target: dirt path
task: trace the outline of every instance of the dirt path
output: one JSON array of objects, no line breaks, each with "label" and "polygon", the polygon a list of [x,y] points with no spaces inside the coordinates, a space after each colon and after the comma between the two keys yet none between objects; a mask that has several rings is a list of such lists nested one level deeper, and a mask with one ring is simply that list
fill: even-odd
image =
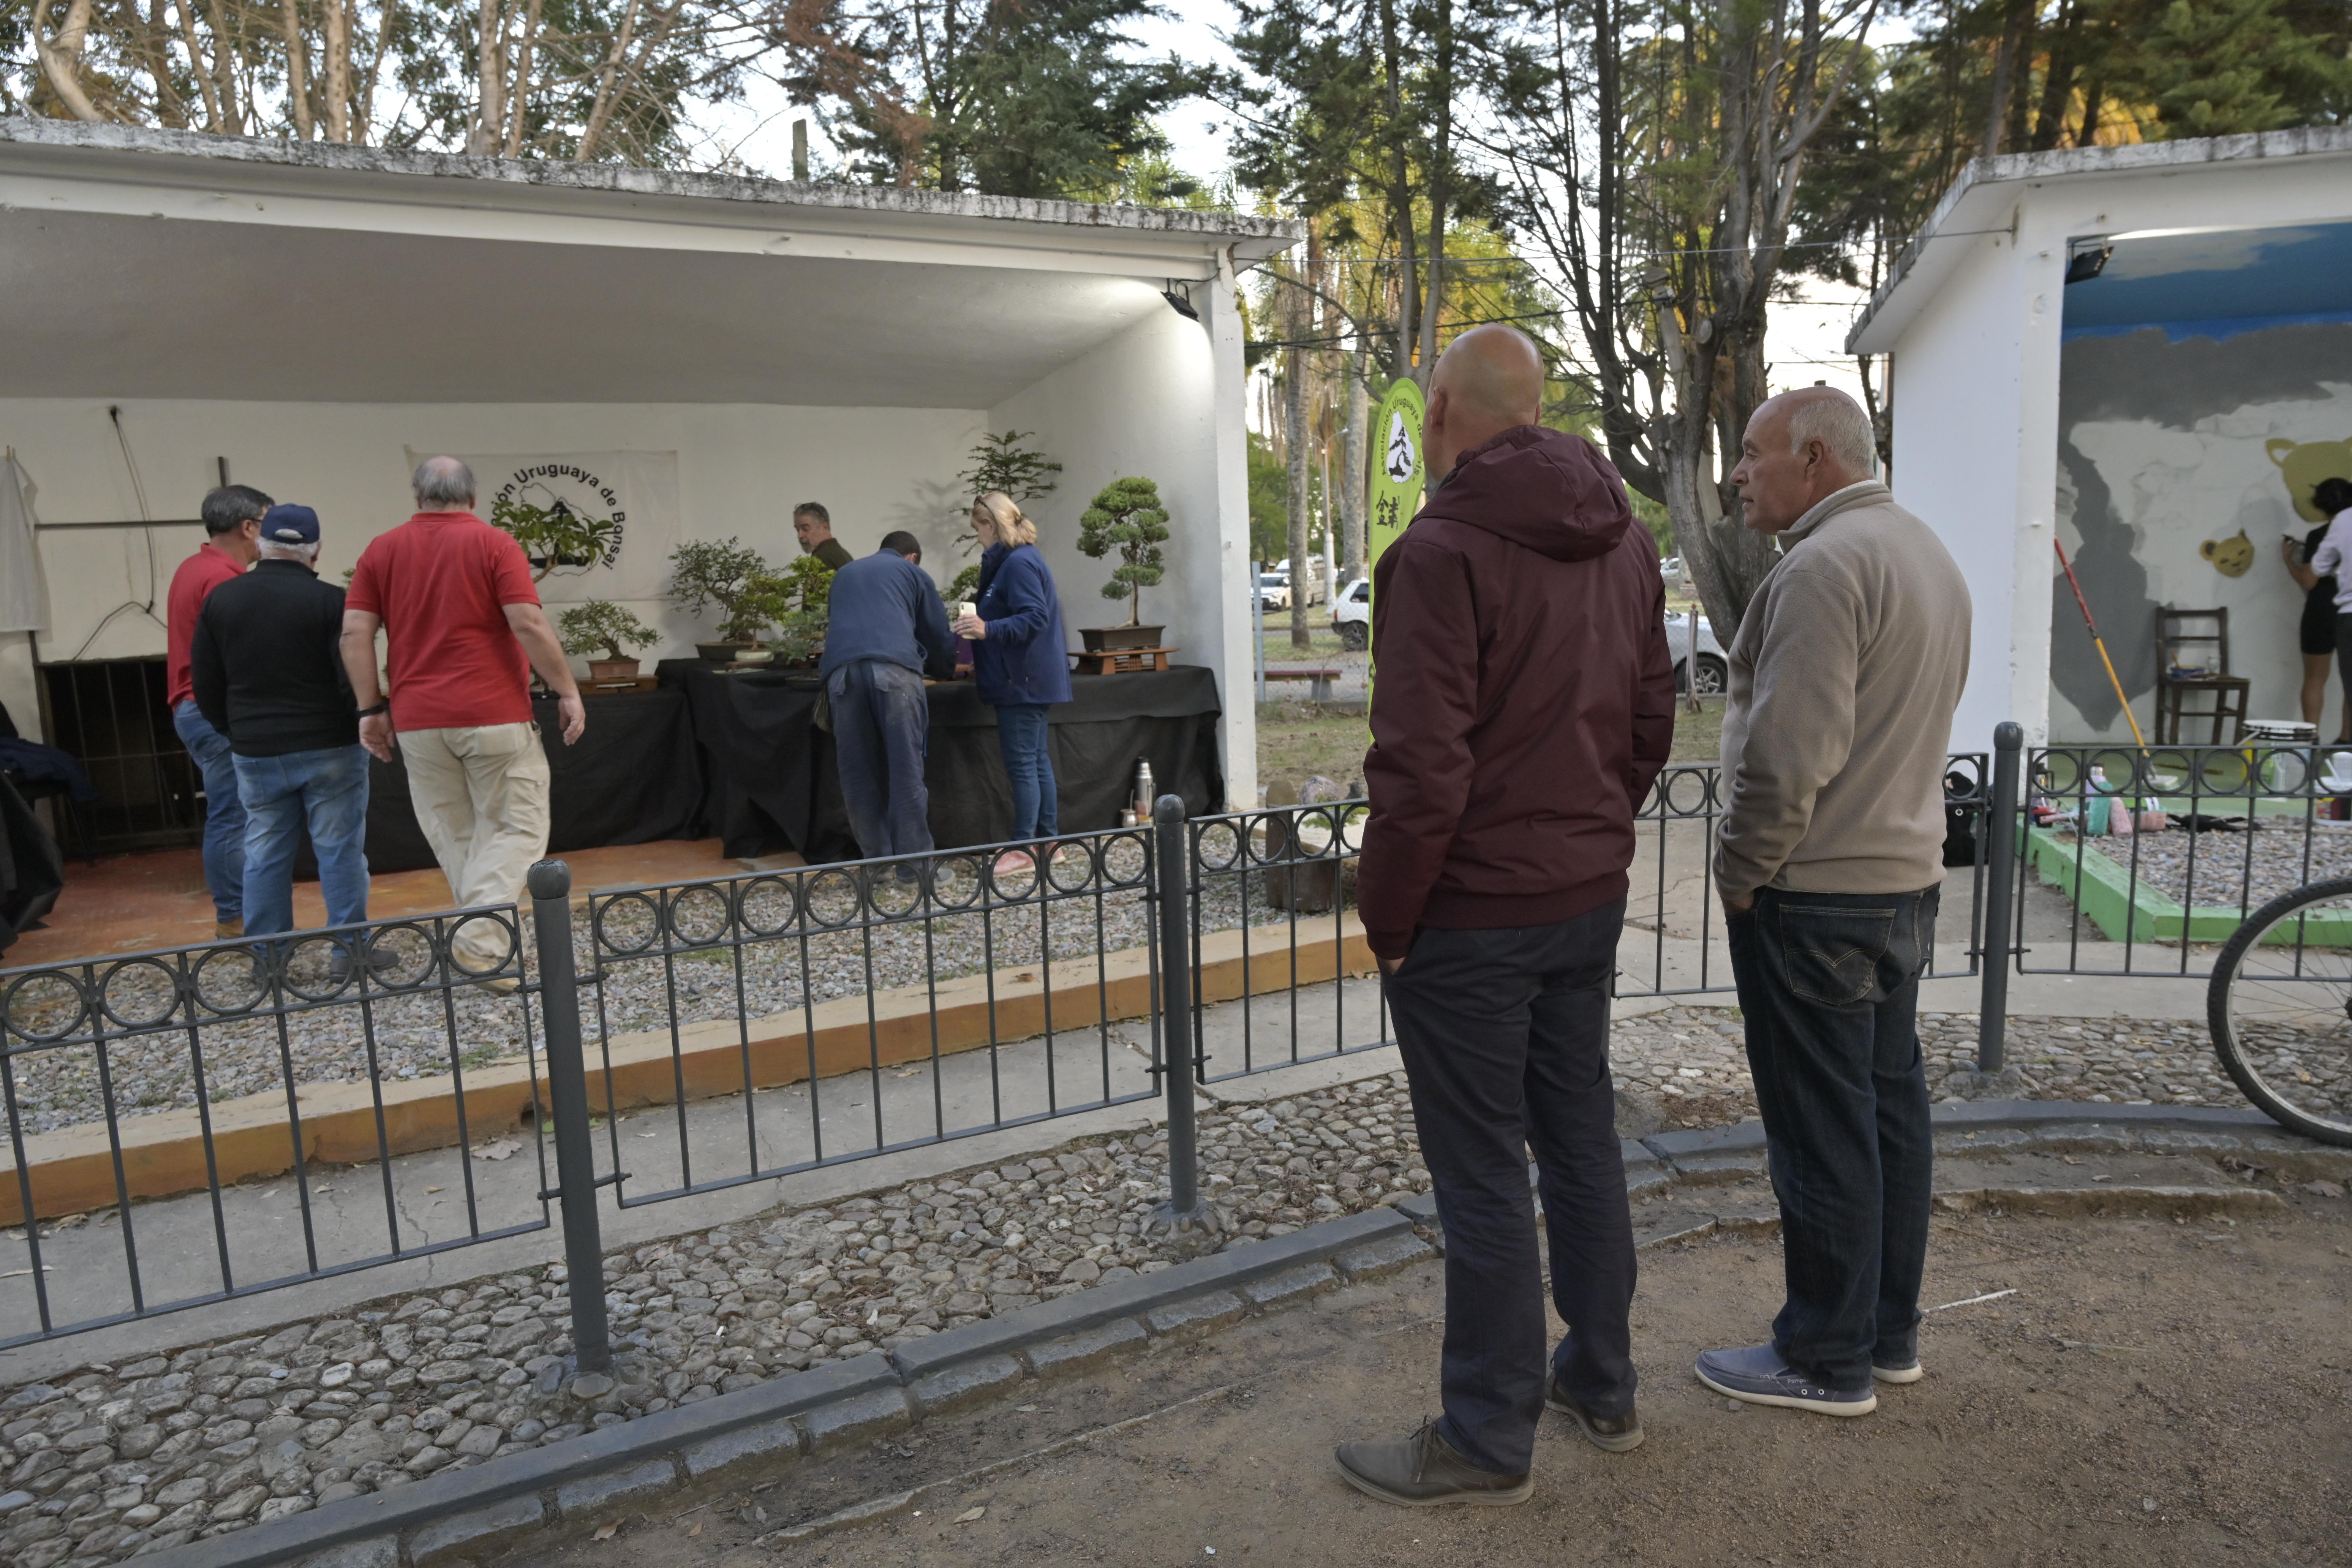
[{"label": "dirt path", "polygon": [[[668,1519],[629,1518],[611,1541],[577,1540],[528,1560],[533,1568],[1213,1563],[1582,1564],[1586,1563],[2191,1564],[2345,1564],[2352,1495],[2352,1201],[2293,1193],[2287,1216],[2242,1225],[2143,1220],[1938,1219],[1927,1282],[1930,1305],[2013,1288],[2015,1296],[1933,1314],[1922,1341],[1927,1380],[1884,1394],[1877,1415],[1851,1422],[1726,1405],[1689,1376],[1695,1349],[1761,1338],[1780,1273],[1776,1242],[1739,1236],[1648,1253],[1635,1319],[1648,1445],[1630,1457],[1601,1455],[1549,1417],[1538,1449],[1537,1498],[1519,1510],[1397,1510],[1357,1496],[1335,1478],[1328,1449],[1340,1437],[1405,1430],[1433,1398],[1440,1291],[1433,1264],[1175,1352],[1109,1365],[1093,1378],[1047,1384]],[[761,1544],[761,1534],[909,1488],[928,1488],[891,1516],[815,1536]]]}]

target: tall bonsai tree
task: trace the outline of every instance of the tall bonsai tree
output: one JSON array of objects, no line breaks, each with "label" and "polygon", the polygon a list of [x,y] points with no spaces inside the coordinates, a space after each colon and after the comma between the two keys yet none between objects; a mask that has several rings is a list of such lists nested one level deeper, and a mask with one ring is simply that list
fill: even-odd
[{"label": "tall bonsai tree", "polygon": [[1170,537],[1168,512],[1161,507],[1155,482],[1145,478],[1120,478],[1100,490],[1081,518],[1078,546],[1083,552],[1097,559],[1116,551],[1119,563],[1101,592],[1107,599],[1129,598],[1130,606],[1129,626],[1139,624],[1139,589],[1161,584],[1164,560],[1159,544]]},{"label": "tall bonsai tree", "polygon": [[561,610],[555,619],[560,638],[567,651],[592,655],[600,647],[607,659],[616,661],[628,658],[626,649],[646,647],[658,642],[660,637],[628,609],[611,601],[598,600]]}]

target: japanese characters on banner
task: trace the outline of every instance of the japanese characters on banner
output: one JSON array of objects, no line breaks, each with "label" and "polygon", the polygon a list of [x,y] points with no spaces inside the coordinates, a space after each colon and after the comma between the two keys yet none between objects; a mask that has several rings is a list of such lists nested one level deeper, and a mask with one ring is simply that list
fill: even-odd
[{"label": "japanese characters on banner", "polygon": [[[1399,378],[1381,399],[1371,432],[1377,458],[1368,498],[1367,541],[1368,570],[1377,584],[1376,565],[1387,547],[1400,538],[1420,506],[1424,479],[1422,447],[1424,403],[1421,389],[1410,379]],[[1377,616],[1377,587],[1373,588],[1373,612]],[[1367,694],[1374,674],[1368,667]]]},{"label": "japanese characters on banner", "polygon": [[[540,584],[542,597],[551,603],[578,603],[598,598],[623,602],[661,600],[669,577],[668,556],[683,540],[678,500],[677,456],[673,450],[458,454],[477,477],[477,515],[492,521],[501,501],[611,523],[611,542],[595,562],[560,564]],[[426,454],[410,450],[412,467]]]},{"label": "japanese characters on banner", "polygon": [[1378,444],[1378,460],[1370,491],[1367,543],[1368,563],[1376,563],[1388,545],[1400,536],[1419,508],[1423,484],[1422,451],[1423,401],[1422,391],[1411,379],[1398,379],[1381,399],[1371,434]]}]

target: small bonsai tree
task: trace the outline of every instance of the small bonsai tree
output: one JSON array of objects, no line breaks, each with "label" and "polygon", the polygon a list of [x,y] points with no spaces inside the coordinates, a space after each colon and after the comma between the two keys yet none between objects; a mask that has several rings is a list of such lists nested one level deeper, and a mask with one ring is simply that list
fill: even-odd
[{"label": "small bonsai tree", "polygon": [[753,643],[771,620],[756,589],[760,580],[772,578],[763,556],[735,537],[720,541],[693,541],[680,545],[671,555],[672,575],[670,597],[691,614],[715,605],[721,613],[718,641]]},{"label": "small bonsai tree", "polygon": [[1160,504],[1155,482],[1146,478],[1120,478],[1099,492],[1081,518],[1078,549],[1096,559],[1116,551],[1119,563],[1101,592],[1107,599],[1129,598],[1130,605],[1129,626],[1139,623],[1139,589],[1160,584],[1164,574],[1160,542],[1170,538],[1169,515]]},{"label": "small bonsai tree", "polygon": [[979,563],[966,565],[940,593],[952,620],[958,604],[976,599],[981,571]]},{"label": "small bonsai tree", "polygon": [[761,570],[749,580],[742,594],[740,613],[745,623],[761,634],[761,643],[775,650],[779,664],[804,663],[822,648],[829,620],[829,593],[833,569],[813,556],[800,556],[781,573]]},{"label": "small bonsai tree", "polygon": [[562,609],[557,616],[557,627],[563,645],[569,651],[590,655],[601,648],[605,658],[617,661],[630,657],[626,649],[647,647],[660,641],[658,635],[637,618],[630,610],[610,601],[598,600]]},{"label": "small bonsai tree", "polygon": [[533,567],[534,581],[543,580],[559,566],[589,567],[604,560],[619,539],[621,525],[614,521],[578,516],[561,501],[549,509],[517,500],[502,499],[493,502],[489,522],[512,535]]}]

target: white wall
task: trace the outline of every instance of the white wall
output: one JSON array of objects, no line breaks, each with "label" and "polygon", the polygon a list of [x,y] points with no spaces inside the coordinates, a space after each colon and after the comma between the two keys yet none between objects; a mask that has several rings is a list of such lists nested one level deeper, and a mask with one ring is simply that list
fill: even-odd
[{"label": "white wall", "polygon": [[[2005,236],[1951,241],[1978,248],[1902,338],[1895,363],[1893,487],[1897,501],[1933,527],[1959,565],[1972,591],[1973,627],[1969,677],[1954,720],[1952,748],[1989,751],[1995,724],[2015,718],[2033,735],[2042,718],[2036,701],[2046,694],[2046,636],[2039,668],[2016,653],[2015,625],[2047,627],[2046,610],[2037,622],[2017,592],[2021,540],[2048,541],[2047,521],[2036,525],[2020,452],[2024,324],[2017,306],[2021,268]],[[2041,514],[2045,521],[2051,504],[2045,486]]]},{"label": "white wall", "polygon": [[1167,626],[1166,637],[1182,649],[1172,661],[1220,669],[1221,756],[1231,803],[1255,804],[1255,707],[1223,673],[1248,668],[1246,595],[1246,489],[1239,432],[1242,409],[1238,335],[1227,345],[1216,329],[1234,314],[1210,305],[1207,289],[1195,289],[1206,324],[1165,310],[989,410],[989,429],[1035,432],[1025,443],[1065,463],[1055,492],[1023,506],[1039,526],[1039,546],[1055,575],[1073,647],[1079,646],[1078,628],[1125,624],[1128,604],[1101,596],[1115,561],[1087,557],[1077,550],[1078,520],[1096,492],[1116,478],[1142,477],[1155,480],[1171,520],[1164,582],[1141,595],[1141,619]]},{"label": "white wall", "polygon": [[[320,510],[325,532],[324,571],[338,577],[370,538],[410,515],[405,451],[676,450],[682,529],[687,537],[740,536],[781,565],[797,554],[789,513],[795,501],[818,499],[831,510],[837,534],[855,553],[870,552],[887,531],[906,528],[926,542],[926,565],[941,579],[953,574],[952,538],[963,522],[965,500],[954,478],[985,423],[979,411],[715,405],[369,405],[206,401],[118,404],[153,516],[191,519],[216,477],[215,456],[227,457],[232,479]],[[174,566],[202,542],[200,528],[152,530],[155,617],[126,610],[89,640],[107,613],[126,602],[144,605],[151,590],[147,534],[139,530],[47,531],[38,535],[51,595],[51,631],[39,640],[43,658],[121,657],[161,654],[164,648],[163,600]],[[138,498],[103,401],[0,400],[0,432],[34,479],[36,516],[45,522],[137,519]],[[26,638],[0,637],[0,696],[30,735],[38,715]],[[686,654],[705,625],[658,600],[631,605],[667,639],[646,658]],[[590,596],[560,574],[541,586],[551,604]]]}]

